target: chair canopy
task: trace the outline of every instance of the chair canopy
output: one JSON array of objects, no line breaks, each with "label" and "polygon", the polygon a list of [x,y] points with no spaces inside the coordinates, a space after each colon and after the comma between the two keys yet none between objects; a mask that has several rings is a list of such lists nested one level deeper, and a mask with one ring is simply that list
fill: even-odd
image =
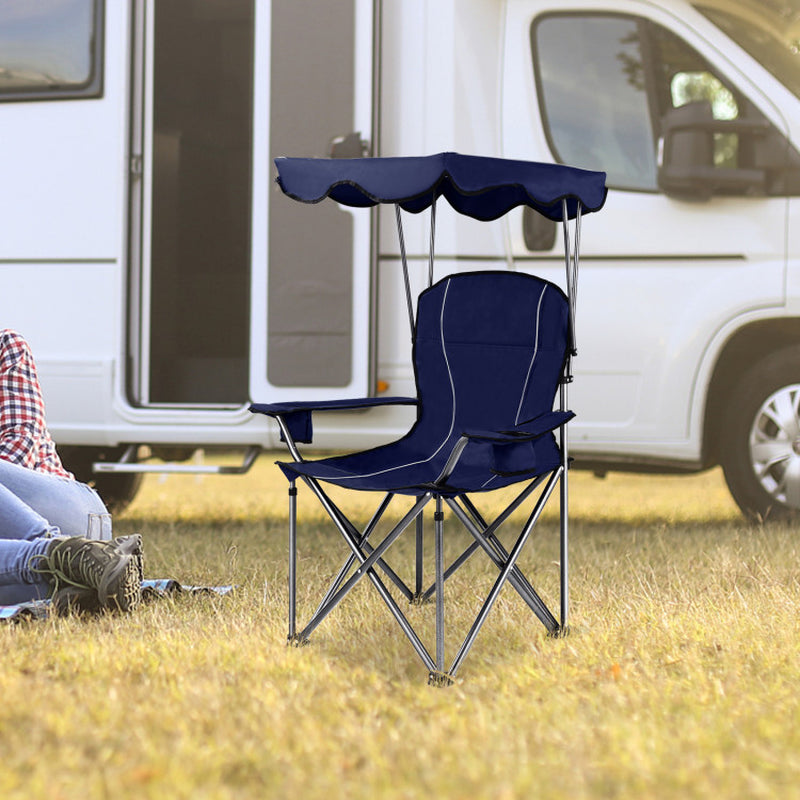
[{"label": "chair canopy", "polygon": [[[418,392],[418,417],[409,434],[394,443],[362,452],[310,462],[280,463],[290,481],[301,474],[354,489],[388,491],[418,495],[435,487],[443,496],[493,489],[553,470],[560,463],[560,452],[550,431],[572,416],[572,412],[552,412],[553,402],[569,344],[568,300],[556,285],[529,274],[498,272],[461,273],[444,278],[419,295],[414,361]],[[440,478],[459,439],[466,434],[472,437],[450,477]]]},{"label": "chair canopy", "polygon": [[357,207],[370,207],[380,203],[398,204],[405,211],[417,213],[426,209],[442,195],[458,213],[483,221],[496,219],[519,205],[529,206],[550,219],[559,221],[563,219],[563,200],[566,200],[568,218],[576,218],[579,203],[584,213],[600,210],[606,199],[605,173],[584,170],[566,166],[445,152],[421,157],[390,157],[343,159],[277,158],[278,184],[289,197],[307,203],[318,203],[327,196],[342,204]]},{"label": "chair canopy", "polygon": [[[327,197],[349,206],[370,207],[380,203],[394,203],[411,329],[417,398],[375,398],[252,405],[250,410],[275,417],[294,461],[278,462],[289,481],[289,641],[301,645],[361,579],[368,577],[429,671],[429,682],[440,686],[450,684],[505,584],[510,584],[552,635],[566,631],[568,615],[568,442],[565,423],[574,416],[567,406],[570,360],[575,351],[574,325],[581,215],[601,209],[606,197],[605,174],[556,165],[444,153],[417,158],[331,159],[276,158],[281,190],[296,200],[313,204]],[[522,204],[563,225],[567,294],[550,281],[517,271],[460,272],[433,283],[436,200],[443,196],[457,212],[479,220],[493,220]],[[296,629],[297,478],[314,493],[351,552],[307,626]],[[418,416],[410,431],[397,441],[364,451],[306,462],[295,441],[310,441],[312,412],[402,402],[415,402]],[[449,668],[445,666],[444,580],[480,549],[500,571]],[[560,486],[560,622],[552,614],[518,566],[518,558],[556,486]],[[429,288],[419,295],[414,317],[400,210],[416,213],[430,208]],[[386,492],[366,528],[349,519],[323,488],[322,481],[349,489]],[[435,657],[429,652],[383,581],[384,574],[410,603],[435,597]],[[384,559],[388,549],[413,521],[416,533],[415,577],[413,589]],[[475,541],[444,570],[443,503],[447,504]],[[469,496],[518,483],[526,483],[493,521],[486,521]],[[434,501],[434,584],[423,592],[424,508]],[[377,545],[370,539],[396,495],[414,495],[414,502]],[[496,533],[530,497],[534,506],[512,546],[506,547]]]}]

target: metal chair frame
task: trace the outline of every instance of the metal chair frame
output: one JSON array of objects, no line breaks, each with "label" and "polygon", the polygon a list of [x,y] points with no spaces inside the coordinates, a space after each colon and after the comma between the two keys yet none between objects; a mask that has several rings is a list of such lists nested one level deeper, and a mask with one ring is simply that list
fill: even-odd
[{"label": "metal chair frame", "polygon": [[[289,611],[288,642],[297,646],[307,643],[312,633],[361,580],[367,576],[429,672],[429,684],[443,686],[451,684],[505,584],[509,583],[551,635],[564,635],[568,630],[569,604],[568,579],[568,467],[569,461],[567,424],[559,426],[560,463],[554,470],[529,480],[512,502],[490,523],[484,519],[466,494],[455,496],[437,492],[435,487],[417,497],[413,505],[375,547],[369,541],[395,496],[387,492],[364,530],[359,530],[338,507],[315,477],[300,476],[321,504],[351,552],[308,622],[298,631],[297,617],[297,481],[289,482]],[[499,573],[449,667],[445,660],[444,582],[478,550],[484,551]],[[556,619],[516,563],[558,483],[560,490],[560,616]],[[562,201],[566,280],[572,350],[568,352],[558,392],[558,406],[564,412],[568,407],[568,386],[572,380],[571,365],[575,350],[575,318],[579,264],[581,206],[579,201],[573,232],[570,228],[566,200]],[[409,603],[435,602],[435,650],[432,656],[401,609],[379,572],[383,573]],[[413,589],[385,561],[384,554],[413,521],[416,539]],[[445,503],[474,540],[447,568],[444,563],[443,527]],[[434,506],[434,582],[423,590],[423,511],[433,500]],[[530,515],[510,549],[505,548],[496,534],[499,528],[538,489]],[[414,317],[400,206],[395,207],[410,324],[413,335]],[[292,458],[298,463],[304,460],[283,413],[273,413]],[[428,283],[432,286],[433,274],[436,202],[431,203],[429,276]],[[467,439],[463,436],[454,448],[440,481],[444,484],[454,468]]]}]

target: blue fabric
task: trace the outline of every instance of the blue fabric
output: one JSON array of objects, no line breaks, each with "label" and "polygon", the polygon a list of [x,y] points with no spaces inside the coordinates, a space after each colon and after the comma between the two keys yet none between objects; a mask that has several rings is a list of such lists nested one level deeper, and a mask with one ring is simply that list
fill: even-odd
[{"label": "blue fabric", "polygon": [[517,206],[526,204],[552,220],[562,220],[562,198],[567,200],[569,218],[575,218],[579,200],[585,213],[600,210],[606,199],[605,173],[583,170],[567,166],[469,155],[447,152],[429,156],[338,159],[281,158],[274,160],[278,171],[278,183],[287,195],[302,202],[315,203],[329,197],[346,206],[369,207],[381,203],[397,203],[406,211],[417,213],[429,207],[436,198],[443,196],[456,211],[479,220],[493,220]]},{"label": "blue fabric", "polygon": [[236,588],[232,585],[213,586],[180,584],[177,580],[164,578],[143,580],[141,584],[144,599],[149,599],[153,597],[164,597],[170,594],[178,593],[201,594],[212,594],[223,596],[231,594]]},{"label": "blue fabric", "polygon": [[[567,298],[556,285],[530,275],[507,272],[471,272],[446,277],[420,295],[414,344],[414,363],[418,392],[417,419],[409,434],[394,443],[352,454],[303,463],[278,462],[289,480],[305,474],[349,488],[415,494],[434,488],[444,495],[492,489],[553,470],[560,462],[560,452],[551,430],[573,415],[551,410],[569,345]],[[470,440],[446,485],[438,481],[456,442],[471,431],[483,434]],[[497,442],[486,437],[486,432],[497,434]]]},{"label": "blue fabric", "polygon": [[498,443],[513,443],[537,438],[542,435],[567,422],[575,416],[572,411],[553,411],[538,416],[534,419],[508,430],[498,431],[467,430],[463,434],[472,439],[492,441]]}]

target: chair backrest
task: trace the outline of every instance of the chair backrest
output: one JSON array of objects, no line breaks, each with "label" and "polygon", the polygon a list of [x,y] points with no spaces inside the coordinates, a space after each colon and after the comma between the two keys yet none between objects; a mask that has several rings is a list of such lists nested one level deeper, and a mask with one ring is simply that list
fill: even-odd
[{"label": "chair backrest", "polygon": [[417,433],[441,433],[451,427],[450,436],[456,436],[467,429],[504,430],[552,410],[569,344],[568,300],[559,287],[538,277],[522,273],[493,271],[459,273],[442,279],[419,296],[414,346],[414,357],[420,412],[417,423]]}]

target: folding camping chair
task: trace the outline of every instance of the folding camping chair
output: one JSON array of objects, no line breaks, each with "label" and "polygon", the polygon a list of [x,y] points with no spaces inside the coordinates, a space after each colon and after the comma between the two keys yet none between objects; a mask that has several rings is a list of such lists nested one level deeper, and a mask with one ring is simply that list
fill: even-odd
[{"label": "folding camping chair", "polygon": [[[604,175],[564,167],[447,154],[416,159],[278,159],[279,183],[289,196],[311,203],[328,196],[353,206],[395,202],[412,332],[417,397],[251,405],[251,411],[274,417],[293,460],[278,463],[290,484],[289,642],[301,644],[365,576],[369,578],[427,668],[431,685],[451,683],[505,584],[509,583],[552,635],[566,632],[568,619],[568,489],[567,392],[574,346],[574,318],[581,212],[600,209],[605,199]],[[538,277],[513,271],[460,272],[432,283],[436,197],[443,195],[456,210],[478,219],[494,219],[522,202],[564,223],[568,292]],[[297,479],[311,488],[351,551],[309,622],[299,632],[296,625]],[[393,443],[359,452],[306,462],[296,444],[311,441],[313,411],[366,407],[393,403],[415,403],[418,415],[409,432]],[[476,551],[484,551],[499,573],[449,667],[445,660],[444,582]],[[516,563],[556,485],[560,485],[560,619],[556,619]],[[429,287],[419,295],[415,316],[411,304],[400,209],[419,211],[428,206],[432,212]],[[383,493],[375,514],[362,531],[349,520],[323,487],[323,482],[357,491]],[[408,602],[435,599],[435,656],[431,655],[385,582],[384,575]],[[413,521],[416,531],[414,587],[409,586],[386,561],[387,551]],[[446,569],[443,556],[444,504],[474,540]],[[516,496],[493,521],[485,521],[470,496],[520,483]],[[423,509],[434,504],[434,583],[423,592]],[[396,497],[410,496],[410,507],[376,545],[370,539]],[[533,508],[511,547],[504,547],[497,531],[525,503]],[[577,220],[571,237],[569,218]]]}]

